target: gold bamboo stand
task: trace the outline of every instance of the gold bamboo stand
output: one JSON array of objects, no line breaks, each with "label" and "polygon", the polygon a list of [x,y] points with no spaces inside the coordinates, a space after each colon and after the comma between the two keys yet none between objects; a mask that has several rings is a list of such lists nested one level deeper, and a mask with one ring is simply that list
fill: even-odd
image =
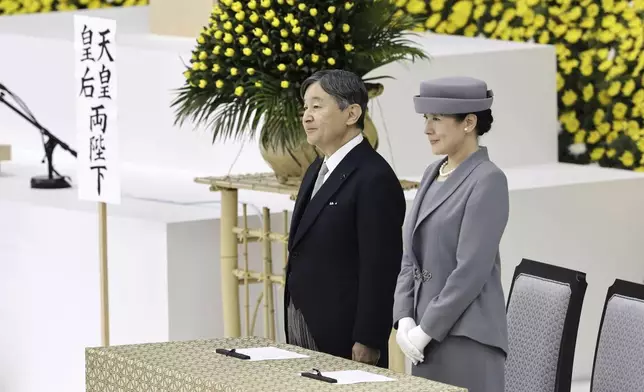
[{"label": "gold bamboo stand", "polygon": [[[197,183],[209,185],[212,192],[221,192],[220,247],[221,287],[225,337],[241,337],[241,321],[239,295],[239,286],[244,285],[244,328],[250,336],[254,328],[260,301],[264,301],[264,325],[265,337],[275,341],[275,307],[273,293],[273,284],[283,289],[285,282],[284,275],[273,275],[272,242],[280,242],[284,248],[284,268],[287,263],[288,226],[289,220],[288,211],[283,211],[284,233],[271,232],[270,208],[262,207],[263,225],[261,229],[248,228],[247,205],[242,203],[242,225],[238,226],[238,190],[247,190],[282,194],[290,196],[291,200],[295,200],[300,185],[300,181],[290,181],[284,184],[278,182],[273,172],[247,175],[216,177],[203,177],[194,179]],[[393,330],[389,342],[389,369],[405,373],[404,356],[396,344]],[[249,270],[248,257],[248,243],[262,243],[263,272]],[[259,297],[251,319],[249,284],[263,284],[263,290]],[[404,190],[416,188],[418,183],[401,179],[401,184]],[[239,268],[238,250],[241,245],[243,252],[243,268]]]}]

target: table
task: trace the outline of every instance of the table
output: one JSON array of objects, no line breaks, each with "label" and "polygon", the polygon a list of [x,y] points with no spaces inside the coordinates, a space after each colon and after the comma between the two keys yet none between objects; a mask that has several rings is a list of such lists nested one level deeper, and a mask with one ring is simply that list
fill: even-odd
[{"label": "table", "polygon": [[[367,365],[322,353],[310,351],[294,346],[278,343],[260,337],[228,338],[117,346],[86,349],[86,392],[104,392],[116,390],[126,392],[153,391],[176,392],[197,392],[228,391],[232,392],[269,391],[381,391],[394,392],[398,391],[465,392],[465,389],[447,385],[417,377]],[[390,382],[336,385],[299,376],[299,372],[309,371],[313,368],[318,369],[322,372],[340,370],[363,370],[393,378],[398,381]],[[311,356],[302,359],[263,361],[245,361],[215,353],[216,348],[247,348],[271,346]]]}]

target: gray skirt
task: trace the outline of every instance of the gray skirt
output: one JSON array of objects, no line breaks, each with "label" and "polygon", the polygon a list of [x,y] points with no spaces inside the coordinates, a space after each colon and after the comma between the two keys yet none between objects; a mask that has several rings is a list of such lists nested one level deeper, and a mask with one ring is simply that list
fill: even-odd
[{"label": "gray skirt", "polygon": [[500,349],[482,344],[466,337],[456,336],[448,336],[442,342],[432,341],[426,348],[424,354],[424,362],[412,367],[412,375],[463,388],[467,388],[469,392],[503,392],[505,388],[505,353]]}]

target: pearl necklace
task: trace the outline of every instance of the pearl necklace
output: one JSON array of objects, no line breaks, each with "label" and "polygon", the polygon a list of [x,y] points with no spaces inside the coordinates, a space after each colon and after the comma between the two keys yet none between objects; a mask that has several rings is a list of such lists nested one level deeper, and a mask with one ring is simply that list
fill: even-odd
[{"label": "pearl necklace", "polygon": [[455,169],[455,168],[450,169],[448,172],[444,172],[444,170],[447,165],[448,161],[446,160],[439,168],[439,175],[443,177],[450,175]]}]

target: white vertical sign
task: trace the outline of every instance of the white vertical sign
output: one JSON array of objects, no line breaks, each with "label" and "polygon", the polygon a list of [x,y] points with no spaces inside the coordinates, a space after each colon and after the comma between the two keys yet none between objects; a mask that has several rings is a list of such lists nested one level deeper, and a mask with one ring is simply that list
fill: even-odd
[{"label": "white vertical sign", "polygon": [[112,20],[75,15],[74,20],[75,66],[76,93],[77,101],[76,109],[79,199],[115,204],[121,204],[121,185],[117,112],[116,22]]}]

